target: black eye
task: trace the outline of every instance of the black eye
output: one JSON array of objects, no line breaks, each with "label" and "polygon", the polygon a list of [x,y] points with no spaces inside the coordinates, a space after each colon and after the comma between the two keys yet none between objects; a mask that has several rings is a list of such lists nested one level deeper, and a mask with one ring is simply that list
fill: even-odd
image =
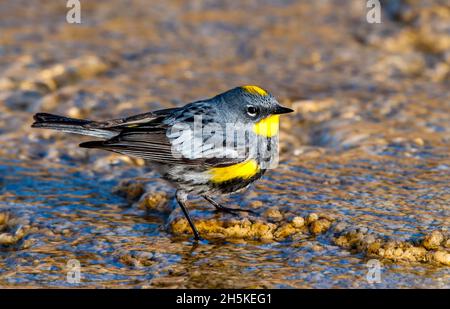
[{"label": "black eye", "polygon": [[252,117],[255,117],[256,116],[258,112],[258,108],[254,106],[250,105],[248,106],[247,107],[247,114]]}]

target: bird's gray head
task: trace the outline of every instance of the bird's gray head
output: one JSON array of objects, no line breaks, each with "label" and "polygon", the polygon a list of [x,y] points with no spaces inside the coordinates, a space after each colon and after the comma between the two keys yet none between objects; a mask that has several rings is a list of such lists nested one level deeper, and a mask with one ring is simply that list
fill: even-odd
[{"label": "bird's gray head", "polygon": [[281,106],[275,98],[267,91],[257,86],[243,86],[234,88],[226,92],[221,94],[214,98],[220,106],[224,114],[227,119],[237,123],[249,124],[253,124],[253,131],[258,134],[266,136],[270,136],[278,133],[279,115],[292,112],[293,110],[289,108]]}]

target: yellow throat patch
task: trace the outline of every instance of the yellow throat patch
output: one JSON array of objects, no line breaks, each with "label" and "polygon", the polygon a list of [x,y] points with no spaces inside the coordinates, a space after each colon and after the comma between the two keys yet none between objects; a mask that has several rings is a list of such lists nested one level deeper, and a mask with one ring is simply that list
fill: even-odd
[{"label": "yellow throat patch", "polygon": [[210,180],[215,183],[220,183],[237,178],[248,179],[254,176],[258,172],[260,168],[255,160],[252,159],[247,161],[225,167],[212,168],[209,172],[211,176]]},{"label": "yellow throat patch", "polygon": [[267,137],[271,137],[277,135],[279,131],[279,115],[272,115],[263,119],[258,122],[253,126],[253,130],[256,134]]},{"label": "yellow throat patch", "polygon": [[247,92],[255,95],[266,96],[268,95],[268,92],[261,88],[257,86],[253,85],[248,85],[246,86],[242,86],[241,88]]}]

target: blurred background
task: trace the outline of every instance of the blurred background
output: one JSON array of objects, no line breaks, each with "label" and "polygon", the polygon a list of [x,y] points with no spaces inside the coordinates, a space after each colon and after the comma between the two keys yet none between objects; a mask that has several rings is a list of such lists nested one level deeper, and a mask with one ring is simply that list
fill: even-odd
[{"label": "blurred background", "polygon": [[[68,24],[66,1],[0,1],[0,217],[0,286],[171,287],[209,288],[238,287],[298,288],[309,287],[450,287],[450,244],[448,233],[450,218],[450,6],[448,1],[381,0],[381,23],[368,23],[368,1],[300,1],[290,0],[202,1],[81,1],[81,24]],[[255,210],[259,215],[234,217],[216,213],[201,200],[192,200],[192,214],[207,242],[193,248],[186,222],[172,200],[173,192],[144,162],[105,152],[77,148],[83,137],[30,128],[33,113],[41,111],[88,119],[102,119],[122,117],[155,109],[177,106],[245,84],[261,85],[297,112],[282,119],[281,164],[248,192],[228,199],[227,204]],[[374,257],[383,265],[380,282],[374,283],[367,279],[367,261]],[[70,258],[80,262],[81,281],[73,283],[66,278]]]}]

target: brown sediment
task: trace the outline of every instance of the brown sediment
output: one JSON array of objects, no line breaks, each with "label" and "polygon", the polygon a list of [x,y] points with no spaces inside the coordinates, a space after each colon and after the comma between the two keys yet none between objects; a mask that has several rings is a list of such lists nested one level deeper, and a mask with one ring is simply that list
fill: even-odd
[{"label": "brown sediment", "polygon": [[119,261],[124,264],[130,266],[137,267],[141,267],[152,266],[155,262],[153,259],[153,254],[150,252],[143,251],[133,252],[128,252],[123,250],[119,250],[119,251],[114,253],[118,258]]},{"label": "brown sediment", "polygon": [[160,191],[162,192],[152,192],[144,194],[138,203],[139,207],[144,209],[161,211],[162,212],[169,212],[173,209],[170,208],[168,196],[166,192]]},{"label": "brown sediment", "polygon": [[439,231],[434,231],[429,234],[425,236],[422,242],[422,246],[426,248],[428,250],[438,249],[444,242],[444,235]]},{"label": "brown sediment", "polygon": [[276,207],[272,207],[274,208],[269,208],[265,213],[264,215],[268,218],[277,221],[281,221],[283,218],[283,216],[279,209]]},{"label": "brown sediment", "polygon": [[[238,219],[232,217],[202,219],[196,221],[197,229],[205,239],[224,238],[231,238],[248,240],[277,241],[303,234],[315,236],[328,232],[332,233],[332,242],[341,247],[372,257],[376,257],[397,262],[419,262],[450,266],[450,251],[447,247],[450,238],[439,231],[434,231],[424,236],[423,240],[419,243],[413,240],[409,241],[390,240],[385,237],[378,236],[365,228],[352,228],[344,222],[334,222],[333,218],[315,213],[311,213],[304,218],[296,215],[290,222],[282,221],[282,216],[278,209],[274,209],[265,213],[268,219],[276,219],[269,223],[262,218],[251,216],[250,218]],[[175,218],[170,221],[171,233],[191,235],[192,231],[186,219],[177,215],[172,214]]]},{"label": "brown sediment", "polygon": [[[200,234],[205,238],[233,238],[259,240],[271,240],[275,237],[273,234],[277,227],[275,224],[261,221],[252,221],[248,219],[238,220],[233,219],[227,220],[202,219],[200,220],[196,220],[196,226]],[[175,234],[191,234],[192,232],[190,226],[185,218],[179,218],[171,221],[170,225],[171,231]]]},{"label": "brown sediment", "polygon": [[325,219],[318,219],[318,220],[311,223],[310,228],[311,233],[316,234],[320,234],[325,232],[330,228],[331,224],[331,223],[329,220]]},{"label": "brown sediment", "polygon": [[392,240],[385,237],[381,237],[369,232],[368,229],[355,229],[348,231],[340,231],[337,228],[337,232],[333,237],[333,242],[339,246],[356,252],[365,254],[369,257],[375,257],[390,260],[396,262],[419,262],[446,265],[450,267],[450,250],[442,246],[443,242],[448,240],[449,236],[445,237],[440,231],[434,231],[426,235],[422,241],[418,243],[414,240],[407,241]]},{"label": "brown sediment", "polygon": [[[203,238],[233,238],[249,240],[274,241],[279,241],[298,234],[306,234],[310,231],[314,234],[318,234],[325,233],[331,225],[331,221],[326,218],[320,217],[316,214],[310,214],[309,217],[317,217],[317,220],[308,222],[306,218],[299,217],[297,216],[290,220],[281,220],[281,215],[278,210],[274,210],[272,215],[276,214],[274,221],[272,216],[268,216],[268,218],[255,216],[250,216],[247,218],[238,218],[228,215],[224,218],[212,218],[196,220],[195,223],[198,230]],[[178,215],[178,210],[176,214],[171,214],[170,225],[171,232],[175,234],[191,234],[192,232],[186,219]]]},{"label": "brown sediment", "polygon": [[144,184],[141,182],[134,180],[124,180],[119,183],[119,184],[113,191],[114,193],[126,198],[129,203],[136,201],[144,194],[145,190]]}]

